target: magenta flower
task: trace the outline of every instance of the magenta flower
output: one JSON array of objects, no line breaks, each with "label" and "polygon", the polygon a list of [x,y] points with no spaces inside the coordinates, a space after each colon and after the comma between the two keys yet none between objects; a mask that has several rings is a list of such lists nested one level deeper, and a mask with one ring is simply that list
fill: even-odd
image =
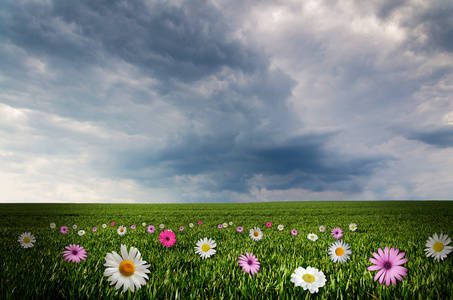
[{"label": "magenta flower", "polygon": [[383,252],[381,248],[378,248],[378,253],[380,254],[372,253],[375,258],[368,258],[374,265],[367,268],[370,271],[374,271],[379,270],[379,271],[374,278],[375,282],[379,277],[379,282],[381,285],[385,282],[388,287],[392,281],[392,285],[396,285],[396,278],[400,281],[403,280],[402,276],[407,276],[407,269],[401,266],[400,266],[408,261],[408,257],[403,259],[405,252],[399,253],[399,249],[391,248],[389,252],[388,246],[386,246]]},{"label": "magenta flower", "polygon": [[293,236],[297,236],[298,232],[297,234],[297,230],[293,229],[292,228],[291,233]]},{"label": "magenta flower", "polygon": [[136,229],[136,226],[135,225],[131,225],[131,229]]},{"label": "magenta flower", "polygon": [[178,229],[181,231],[185,230],[184,229],[184,227],[182,226]]},{"label": "magenta flower", "polygon": [[82,259],[83,260],[86,260],[87,254],[86,255],[86,250],[81,246],[77,245],[73,244],[75,245],[69,244],[71,245],[64,247],[68,250],[62,252],[65,260],[68,261],[76,263],[80,263]]},{"label": "magenta flower", "polygon": [[252,273],[252,275],[253,275],[257,274],[260,268],[260,263],[255,256],[251,252],[250,254],[246,252],[246,256],[242,255],[238,258],[238,263],[247,274]]},{"label": "magenta flower", "polygon": [[93,227],[92,231],[95,232],[97,231],[97,227]]},{"label": "magenta flower", "polygon": [[169,230],[165,230],[161,232],[159,236],[159,240],[164,246],[169,247],[173,246],[175,244],[176,240],[175,234],[171,231]]},{"label": "magenta flower", "polygon": [[111,222],[111,226],[114,226],[115,224],[115,222]]},{"label": "magenta flower", "polygon": [[68,231],[68,227],[66,226],[61,226],[60,231],[62,234],[66,234]]},{"label": "magenta flower", "polygon": [[332,229],[331,233],[334,238],[337,239],[341,239],[339,238],[343,237],[343,230],[341,228],[337,227],[333,229]]},{"label": "magenta flower", "polygon": [[266,225],[269,229],[272,225],[271,222],[267,222]]},{"label": "magenta flower", "polygon": [[202,225],[202,222],[200,221],[199,220],[198,225]]},{"label": "magenta flower", "polygon": [[217,227],[220,229],[224,228],[223,227],[222,223],[221,225],[220,223]]},{"label": "magenta flower", "polygon": [[240,226],[238,226],[236,230],[238,232],[243,232],[244,230],[244,228]]},{"label": "magenta flower", "polygon": [[149,225],[148,227],[147,225],[147,230],[146,231],[151,234],[155,231],[155,227],[153,225]]}]

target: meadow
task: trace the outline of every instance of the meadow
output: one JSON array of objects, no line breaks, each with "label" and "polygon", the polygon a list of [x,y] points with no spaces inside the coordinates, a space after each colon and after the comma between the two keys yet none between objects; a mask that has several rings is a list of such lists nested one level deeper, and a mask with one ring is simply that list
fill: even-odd
[{"label": "meadow", "polygon": [[[453,201],[396,201],[348,202],[296,202],[229,204],[0,204],[0,252],[1,270],[0,299],[7,299],[402,299],[453,299],[453,252],[440,263],[424,253],[426,240],[435,233],[453,235]],[[120,252],[120,244],[136,247],[150,266],[149,281],[137,291],[122,293],[122,288],[115,290],[104,274],[106,253]],[[367,267],[373,264],[368,260],[377,249],[387,246],[397,248],[406,253],[404,257],[410,259],[403,266],[408,269],[408,275],[394,286],[386,286],[373,281],[376,271],[368,271]],[[289,279],[298,266],[316,268],[325,274],[327,283],[314,294],[295,286]],[[328,254],[329,245],[335,241],[330,232],[333,227],[341,227],[344,231],[343,241],[351,246],[352,254],[350,260],[345,264],[333,263]],[[257,275],[246,274],[237,263],[238,257],[246,252],[252,252],[262,264]],[[62,253],[69,244],[79,244],[87,250],[87,260],[73,264],[63,259]],[[194,250],[197,241],[205,236],[217,242],[216,255],[203,260]],[[176,244],[171,247],[163,246],[158,239],[161,223],[176,234]],[[23,249],[16,239],[24,232],[30,232],[37,238],[33,248]],[[249,229],[257,226],[265,233],[261,241],[253,241],[248,235]],[[157,227],[154,233],[147,233],[141,222]],[[127,232],[123,237],[117,234],[118,225],[126,225]],[[308,233],[315,233],[319,237],[316,243],[307,239]],[[58,229],[65,224],[70,231],[63,236]],[[354,233],[347,229],[350,223],[356,223],[358,228]],[[218,224],[233,222],[232,226],[219,229]],[[323,234],[317,229],[322,224],[328,229]],[[81,228],[87,232],[82,237],[76,233]],[[237,225],[245,228],[243,233],[236,232]],[[291,228],[299,231],[296,237],[290,233]],[[285,227],[283,231],[276,230],[279,223]],[[266,222],[272,222],[272,227],[265,227]],[[57,224],[55,229],[50,228],[51,223]],[[100,226],[104,223],[108,225],[105,229]],[[77,231],[70,227],[77,224]],[[195,223],[191,229],[188,223]],[[93,227],[99,228],[95,233]]]}]

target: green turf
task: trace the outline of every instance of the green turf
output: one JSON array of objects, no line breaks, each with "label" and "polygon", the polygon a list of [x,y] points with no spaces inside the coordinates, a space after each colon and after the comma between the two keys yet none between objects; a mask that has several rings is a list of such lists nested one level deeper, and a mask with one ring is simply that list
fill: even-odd
[{"label": "green turf", "polygon": [[[1,274],[0,299],[7,299],[176,299],[370,299],[453,299],[453,252],[444,261],[438,262],[424,254],[426,240],[435,233],[453,234],[453,201],[381,201],[377,202],[298,202],[231,204],[0,204]],[[114,289],[103,274],[106,253],[114,251],[119,252],[121,244],[137,247],[150,266],[150,278],[145,286],[133,293]],[[376,271],[367,271],[373,252],[388,245],[404,251],[409,261],[402,265],[408,269],[408,276],[394,286],[387,287],[373,281]],[[294,285],[289,279],[298,266],[310,266],[323,271],[327,279],[326,285],[315,294]],[[329,232],[334,227],[344,228],[344,241],[350,244],[353,252],[350,260],[345,264],[335,264],[330,260],[327,249],[334,240]],[[237,263],[237,258],[246,252],[253,252],[262,264],[258,275],[252,276],[244,273]],[[64,247],[74,243],[84,246],[88,253],[87,260],[78,264],[65,261],[62,257]],[[204,261],[193,251],[197,241],[205,236],[217,242],[217,254]],[[158,240],[160,222],[176,233],[177,243],[171,248],[163,247]],[[37,240],[33,248],[22,249],[16,239],[24,232],[32,232]],[[256,243],[248,237],[248,230],[254,226],[261,227],[265,237]],[[156,233],[147,234],[142,222],[156,226]],[[118,225],[125,225],[128,229],[126,236],[119,236],[116,231]],[[74,223],[88,233],[80,237],[71,227]],[[315,233],[320,237],[315,243],[307,239],[307,233]],[[59,233],[59,229],[63,224],[71,228],[66,236]],[[358,229],[355,233],[348,230],[349,223],[357,223]],[[235,224],[219,230],[218,224],[231,221]],[[318,232],[319,225],[326,225],[326,233]],[[294,227],[300,233],[295,237],[289,233]],[[244,233],[236,233],[236,226],[244,227]],[[277,230],[277,224],[284,224],[283,232]],[[57,223],[56,230],[49,227],[51,222]],[[265,226],[266,221],[272,223],[271,229]],[[187,226],[191,221],[195,224],[194,229]],[[100,228],[103,223],[109,224],[107,229]],[[185,226],[184,232],[179,231],[179,226]],[[129,229],[132,224],[137,226],[136,230]],[[93,227],[99,227],[98,232],[92,232]],[[109,226],[113,220],[116,226]],[[200,227],[198,221],[204,222]]]}]

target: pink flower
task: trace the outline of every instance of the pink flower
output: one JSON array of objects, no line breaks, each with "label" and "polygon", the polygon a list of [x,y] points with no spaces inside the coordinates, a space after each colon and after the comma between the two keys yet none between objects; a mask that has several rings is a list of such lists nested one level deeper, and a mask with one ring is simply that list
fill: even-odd
[{"label": "pink flower", "polygon": [[146,231],[151,234],[155,231],[155,227],[153,225],[149,225],[148,227],[147,225],[147,230]]},{"label": "pink flower", "polygon": [[246,252],[246,256],[242,255],[238,258],[239,260],[237,261],[238,263],[247,274],[252,273],[252,275],[253,275],[257,274],[260,268],[260,263],[255,256],[251,253],[250,254]]},{"label": "pink flower", "polygon": [[60,231],[62,234],[66,234],[68,231],[68,227],[66,226],[61,226]]},{"label": "pink flower", "polygon": [[97,231],[97,227],[93,227],[92,231],[95,232]]},{"label": "pink flower", "polygon": [[388,246],[386,246],[383,252],[381,248],[378,248],[378,253],[372,253],[375,258],[368,258],[374,265],[367,268],[370,271],[374,271],[379,270],[379,271],[374,278],[375,282],[379,277],[379,282],[381,285],[385,282],[388,287],[392,282],[392,285],[396,285],[396,278],[400,281],[403,280],[402,276],[407,276],[407,269],[401,266],[400,266],[408,261],[407,257],[403,259],[405,252],[399,253],[399,249],[391,248],[389,252]]},{"label": "pink flower", "polygon": [[111,226],[114,226],[115,224],[115,222],[111,222]]},{"label": "pink flower", "polygon": [[238,232],[243,232],[244,230],[244,228],[240,226],[238,226],[236,230]]},{"label": "pink flower", "polygon": [[293,236],[297,236],[298,232],[297,234],[297,230],[293,229],[292,228],[291,233]]},{"label": "pink flower", "polygon": [[332,229],[331,233],[334,238],[337,239],[341,239],[339,238],[343,237],[343,230],[341,228],[337,227],[333,229]]},{"label": "pink flower", "polygon": [[169,230],[165,230],[161,232],[159,236],[159,240],[164,246],[169,247],[173,246],[175,244],[176,240],[175,234],[171,231]]},{"label": "pink flower", "polygon": [[267,222],[266,225],[269,229],[272,225],[271,222]]},{"label": "pink flower", "polygon": [[202,222],[200,221],[199,220],[198,225],[202,225]]},{"label": "pink flower", "polygon": [[135,225],[131,225],[131,229],[136,229],[136,226]]},{"label": "pink flower", "polygon": [[182,225],[179,230],[182,231],[184,230],[184,227]]},{"label": "pink flower", "polygon": [[81,261],[82,260],[86,260],[87,254],[86,255],[86,250],[81,246],[77,245],[73,244],[75,245],[69,244],[71,245],[64,247],[68,250],[62,252],[65,259],[66,260],[71,262],[80,263]]},{"label": "pink flower", "polygon": [[220,229],[224,228],[223,227],[222,223],[221,225],[220,223],[217,227]]}]

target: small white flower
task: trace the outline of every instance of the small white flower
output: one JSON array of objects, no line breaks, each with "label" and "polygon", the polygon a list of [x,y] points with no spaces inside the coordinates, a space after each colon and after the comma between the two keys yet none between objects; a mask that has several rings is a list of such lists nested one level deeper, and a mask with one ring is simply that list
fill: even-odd
[{"label": "small white flower", "polygon": [[319,231],[321,232],[325,232],[326,231],[326,227],[324,225],[320,225],[322,226],[319,226]]},{"label": "small white flower", "polygon": [[448,256],[448,254],[452,251],[453,247],[448,245],[451,241],[451,237],[450,239],[446,233],[445,236],[442,232],[439,237],[436,232],[435,234],[426,241],[426,245],[424,246],[428,247],[424,250],[426,253],[427,257],[433,256],[432,257],[439,262]]},{"label": "small white flower", "polygon": [[86,233],[85,230],[79,230],[78,233],[79,236],[82,236]]},{"label": "small white flower", "polygon": [[307,235],[307,238],[312,241],[315,242],[318,238],[319,237],[315,234],[311,233]]},{"label": "small white flower", "polygon": [[349,226],[349,230],[352,231],[356,231],[357,229],[357,224],[353,223],[352,222]]},{"label": "small white flower", "polygon": [[352,252],[349,245],[341,240],[335,241],[337,242],[332,243],[328,250],[332,261],[337,263],[345,263],[350,258],[350,254],[352,254]]},{"label": "small white flower", "polygon": [[291,281],[297,286],[301,287],[305,290],[309,289],[310,293],[317,293],[319,290],[319,288],[324,286],[326,282],[326,278],[324,273],[314,268],[310,267],[305,268],[299,267],[295,271],[291,276]]},{"label": "small white flower", "polygon": [[262,239],[263,237],[263,232],[257,227],[252,228],[254,229],[250,229],[249,234],[250,238],[254,240],[254,241],[258,241]]},{"label": "small white flower", "polygon": [[56,228],[56,224],[55,223],[51,223],[50,226],[50,228],[55,229]]},{"label": "small white flower", "polygon": [[277,226],[277,228],[279,231],[283,231],[284,230],[284,226],[281,224]]},{"label": "small white flower", "polygon": [[18,241],[20,244],[22,248],[29,248],[33,247],[36,240],[35,236],[33,235],[29,232],[24,232],[18,237]]},{"label": "small white flower", "polygon": [[125,235],[127,231],[127,228],[124,226],[122,225],[118,227],[117,232],[119,235]]},{"label": "small white flower", "polygon": [[215,241],[210,238],[209,241],[206,236],[204,239],[200,239],[196,244],[198,246],[193,248],[195,248],[195,252],[200,255],[202,259],[208,258],[216,253],[215,249],[216,245]]},{"label": "small white flower", "polygon": [[129,289],[133,292],[141,288],[141,286],[146,285],[146,279],[149,277],[144,273],[150,273],[149,269],[150,265],[145,261],[141,259],[141,255],[137,248],[131,247],[129,253],[128,253],[126,245],[121,245],[121,256],[115,252],[107,253],[105,266],[109,267],[104,272],[104,276],[109,276],[108,281],[111,281],[110,285],[115,285],[115,290],[116,290],[123,286],[123,293]]}]

